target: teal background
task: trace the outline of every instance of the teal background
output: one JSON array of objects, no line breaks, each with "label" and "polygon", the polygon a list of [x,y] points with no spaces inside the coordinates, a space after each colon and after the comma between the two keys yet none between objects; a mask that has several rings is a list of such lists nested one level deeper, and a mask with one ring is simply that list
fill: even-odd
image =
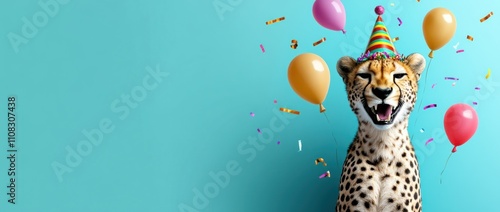
[{"label": "teal background", "polygon": [[[357,58],[363,51],[375,19],[373,10],[376,5],[383,5],[386,11],[383,17],[392,37],[401,38],[394,44],[399,52],[406,54],[417,52],[426,56],[429,51],[422,34],[422,19],[431,8],[444,7],[454,12],[458,24],[455,36],[448,44],[436,52],[426,78],[419,83],[427,89],[418,93],[423,105],[436,103],[438,108],[413,112],[409,129],[420,161],[424,211],[497,211],[500,170],[498,151],[500,144],[496,135],[500,98],[497,56],[499,24],[497,14],[481,24],[478,20],[491,11],[500,11],[500,3],[491,1],[343,1],[347,15],[346,34],[325,29],[316,23],[311,13],[313,1],[219,0],[230,9],[219,16],[211,1],[161,1],[155,0],[133,1],[60,1],[58,12],[25,44],[20,44],[17,54],[7,35],[12,32],[21,35],[23,16],[31,20],[34,14],[43,10],[38,2],[22,0],[0,3],[0,105],[0,142],[0,211],[334,211],[342,162],[358,124],[348,105],[344,87],[335,69],[336,60],[345,54]],[[287,81],[287,66],[294,57],[307,51],[322,56],[330,67],[331,83],[325,105],[330,123],[316,106],[305,102],[294,93]],[[452,147],[444,134],[443,117],[447,108],[456,103],[478,101],[476,108],[480,121],[476,135],[452,156],[440,183],[440,174]],[[87,139],[81,131],[96,129],[104,118],[112,121],[113,130],[103,136],[102,143],[95,147],[59,181],[51,165],[54,161],[66,165],[67,147],[75,149],[80,142]],[[17,185],[15,206],[7,202],[8,169],[6,131],[7,96],[17,97]],[[147,66],[170,74],[125,116],[111,109],[111,104],[143,84],[143,78],[148,75]],[[195,207],[196,191],[215,184],[209,173],[226,170],[226,164],[239,164],[227,185]],[[256,148],[247,143],[259,136],[257,129],[270,129],[270,123],[280,129],[263,136],[271,141]],[[272,112],[281,106],[302,111],[299,116]],[[287,20],[266,26],[265,21],[283,16]],[[322,156],[329,166],[314,165],[314,159]],[[291,39],[298,39],[299,46],[295,51],[289,47]],[[332,174],[331,178],[317,179],[328,169]],[[455,86],[445,76],[460,77]],[[457,54],[452,46],[458,43],[464,53]],[[311,43],[327,37],[325,42],[315,47]],[[303,151],[298,153],[297,140],[302,140]],[[491,78],[484,80],[488,67],[492,70]],[[431,137],[436,139],[425,147],[424,142]],[[473,35],[473,42],[466,39],[466,35]],[[266,52],[261,52],[259,44],[265,46]],[[397,16],[404,23],[398,27]]]}]

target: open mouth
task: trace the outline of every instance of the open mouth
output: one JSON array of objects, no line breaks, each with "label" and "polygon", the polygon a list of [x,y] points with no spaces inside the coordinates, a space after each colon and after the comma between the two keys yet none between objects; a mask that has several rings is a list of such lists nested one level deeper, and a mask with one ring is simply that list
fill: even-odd
[{"label": "open mouth", "polygon": [[394,120],[395,117],[399,111],[402,104],[400,101],[397,106],[398,107],[395,107],[391,105],[382,103],[383,104],[378,104],[371,107],[368,107],[367,103],[365,101],[363,104],[365,109],[371,118],[374,124],[379,125],[385,125],[392,124]]}]

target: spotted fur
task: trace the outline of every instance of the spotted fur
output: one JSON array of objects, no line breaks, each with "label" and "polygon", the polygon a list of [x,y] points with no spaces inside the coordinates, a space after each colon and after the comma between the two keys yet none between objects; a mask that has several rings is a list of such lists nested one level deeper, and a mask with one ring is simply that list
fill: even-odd
[{"label": "spotted fur", "polygon": [[[337,71],[345,83],[350,106],[358,119],[358,130],[354,139],[350,146],[343,166],[336,207],[336,211],[362,211],[375,212],[404,211],[411,212],[422,211],[421,193],[418,162],[407,131],[409,114],[413,109],[417,97],[418,81],[425,66],[425,59],[419,54],[415,54],[409,56],[403,61],[389,59],[371,60],[360,63],[349,57],[341,57],[337,63]],[[390,109],[398,111],[392,113],[392,119],[380,125],[374,107],[381,108],[381,104],[391,105]]]}]

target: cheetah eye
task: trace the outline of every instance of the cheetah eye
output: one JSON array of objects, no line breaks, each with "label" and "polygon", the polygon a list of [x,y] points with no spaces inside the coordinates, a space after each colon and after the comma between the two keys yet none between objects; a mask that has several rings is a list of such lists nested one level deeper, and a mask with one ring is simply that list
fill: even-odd
[{"label": "cheetah eye", "polygon": [[394,74],[394,78],[396,79],[400,79],[407,75],[406,73],[402,73],[400,74]]},{"label": "cheetah eye", "polygon": [[371,74],[367,73],[360,73],[356,75],[364,79],[369,79],[371,76]]}]

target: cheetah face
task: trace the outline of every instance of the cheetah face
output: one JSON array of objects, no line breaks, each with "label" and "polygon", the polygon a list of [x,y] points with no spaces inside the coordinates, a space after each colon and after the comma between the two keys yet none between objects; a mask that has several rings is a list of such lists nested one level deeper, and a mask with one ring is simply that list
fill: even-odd
[{"label": "cheetah face", "polygon": [[369,60],[358,64],[352,57],[341,57],[337,63],[337,70],[346,85],[346,88],[350,105],[360,121],[369,122],[373,124],[376,128],[382,130],[389,129],[394,123],[398,123],[407,119],[414,106],[418,86],[417,82],[425,66],[425,60],[422,55],[416,53],[409,56],[403,61],[389,59]]}]

